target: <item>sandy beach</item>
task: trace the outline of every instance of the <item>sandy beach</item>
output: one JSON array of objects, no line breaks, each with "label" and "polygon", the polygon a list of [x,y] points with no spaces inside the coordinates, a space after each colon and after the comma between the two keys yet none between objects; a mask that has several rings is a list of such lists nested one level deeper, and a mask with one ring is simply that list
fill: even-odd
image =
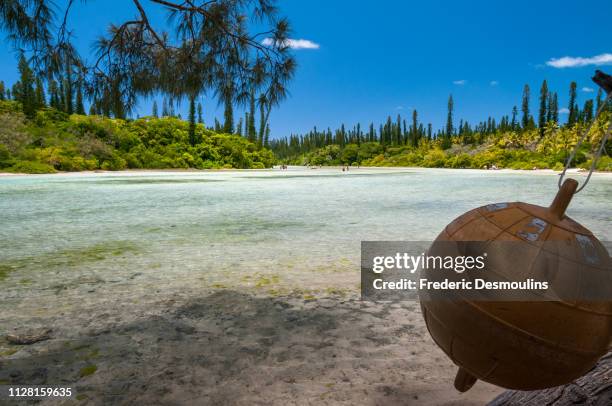
[{"label": "sandy beach", "polygon": [[[67,319],[60,314],[53,318],[41,317],[29,325],[53,329],[52,339],[23,347],[7,356],[15,347],[2,342],[0,381],[4,383],[55,384],[73,384],[79,400],[87,400],[87,404],[236,404],[347,404],[379,405],[396,404],[483,405],[502,390],[481,382],[466,394],[460,394],[451,386],[456,368],[431,340],[422,321],[418,303],[363,303],[356,295],[319,297],[305,300],[301,294],[273,297],[222,289],[214,292],[182,292],[140,305],[129,304],[118,299],[87,309],[86,313]],[[71,404],[49,400],[46,404]],[[96,373],[86,375],[93,365]],[[12,330],[23,330],[24,324]]]}]

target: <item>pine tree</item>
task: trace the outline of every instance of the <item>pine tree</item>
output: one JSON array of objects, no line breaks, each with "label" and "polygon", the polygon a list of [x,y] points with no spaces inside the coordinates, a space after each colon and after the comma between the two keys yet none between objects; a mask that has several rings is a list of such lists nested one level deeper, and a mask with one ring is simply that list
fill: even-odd
[{"label": "pine tree", "polygon": [[592,99],[588,99],[590,100],[585,101],[584,108],[582,112],[582,114],[581,121],[586,124],[591,123],[593,120],[593,109],[594,103]]},{"label": "pine tree", "polygon": [[547,98],[547,109],[546,122],[551,122],[553,119],[553,93],[551,92],[549,92]]},{"label": "pine tree", "polygon": [[60,102],[58,92],[57,82],[55,80],[51,79],[50,78],[49,85],[49,90],[50,98],[49,103],[51,107],[56,109],[61,110]]},{"label": "pine tree", "polygon": [[192,146],[194,146],[197,144],[196,135],[196,113],[195,96],[191,95],[189,98],[189,114],[188,118],[189,126],[188,135],[189,133],[189,141]]},{"label": "pine tree", "polygon": [[63,80],[59,80],[58,94],[59,98],[58,97],[59,103],[59,110],[65,112],[66,105],[65,100],[65,90],[64,85],[65,81],[62,79]]},{"label": "pine tree", "polygon": [[567,121],[568,126],[571,126],[577,122],[578,118],[578,113],[576,105],[576,90],[577,84],[573,80],[570,85],[570,92],[569,103],[568,110],[569,108],[568,123]]},{"label": "pine tree", "polygon": [[452,144],[451,139],[454,131],[453,126],[453,111],[455,104],[453,101],[453,95],[451,94],[448,98],[448,104],[447,108],[448,110],[446,118],[446,131],[444,134],[444,138],[442,141],[442,149],[446,149],[450,148]]},{"label": "pine tree", "polygon": [[232,95],[228,92],[224,98],[224,103],[225,107],[224,112],[224,123],[223,132],[231,135],[234,131],[233,107],[232,102]]},{"label": "pine tree", "polygon": [[156,118],[158,118],[158,106],[156,100],[153,101],[152,110],[152,116]]},{"label": "pine tree", "polygon": [[203,115],[203,110],[201,102],[198,102],[197,108],[198,122],[200,124],[204,124]]},{"label": "pine tree", "polygon": [[261,96],[259,105],[260,109],[260,126],[258,134],[258,142],[260,146],[263,146],[264,142],[265,128],[265,106],[264,102],[265,100],[263,96]]},{"label": "pine tree", "polygon": [[0,101],[4,101],[5,99],[5,85],[3,81],[0,81]]},{"label": "pine tree", "polygon": [[97,113],[96,108],[94,103],[91,103],[90,106],[89,110],[89,114],[90,116],[92,115],[96,115]]},{"label": "pine tree", "polygon": [[396,145],[400,145],[402,144],[401,137],[401,119],[400,114],[398,114],[396,120],[395,139],[395,143]]},{"label": "pine tree", "polygon": [[518,110],[516,105],[514,107],[513,105],[512,113],[511,128],[514,132],[515,131],[518,129],[518,123],[517,119],[518,115]]},{"label": "pine tree", "polygon": [[20,80],[16,85],[13,93],[16,100],[21,102],[24,114],[29,117],[33,117],[36,109],[36,101],[34,87],[34,76],[23,53],[19,57],[18,69],[20,74]]},{"label": "pine tree", "polygon": [[417,148],[419,139],[418,131],[418,114],[416,109],[414,109],[412,115],[412,120],[411,137],[412,145]]},{"label": "pine tree", "polygon": [[522,126],[523,130],[529,129],[530,119],[529,101],[530,97],[530,90],[529,85],[525,84],[523,92],[522,105]]},{"label": "pine tree", "polygon": [[44,87],[42,81],[40,77],[37,77],[36,80],[35,98],[36,102],[36,108],[39,109],[46,107],[46,99],[44,91]]},{"label": "pine tree", "polygon": [[168,104],[169,112],[169,116],[171,117],[175,117],[174,99],[172,98],[170,98]]},{"label": "pine tree", "polygon": [[80,81],[78,82],[77,83],[77,89],[75,107],[76,114],[86,115],[85,114],[85,109],[83,101],[82,86],[82,82]]},{"label": "pine tree", "polygon": [[164,96],[162,103],[162,117],[168,117],[170,114],[168,106],[168,104],[167,100]]},{"label": "pine tree", "polygon": [[248,140],[254,143],[256,142],[256,138],[257,134],[256,135],[255,118],[255,99],[254,94],[255,93],[251,92],[249,102],[249,108],[247,124]]},{"label": "pine tree", "polygon": [[540,92],[540,103],[538,125],[540,137],[544,137],[545,128],[547,121],[547,103],[549,94],[548,89],[547,82],[548,81],[544,80],[541,87]]},{"label": "pine tree", "polygon": [[240,118],[237,125],[236,132],[237,135],[243,136],[243,118]]}]

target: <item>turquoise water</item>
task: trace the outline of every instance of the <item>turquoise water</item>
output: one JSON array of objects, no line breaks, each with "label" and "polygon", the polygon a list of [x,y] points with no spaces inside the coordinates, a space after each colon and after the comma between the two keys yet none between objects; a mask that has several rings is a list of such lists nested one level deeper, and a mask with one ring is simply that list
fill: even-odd
[{"label": "turquoise water", "polygon": [[[71,289],[71,282],[79,278],[129,282],[136,273],[140,282],[152,286],[181,283],[185,286],[196,280],[209,285],[215,283],[230,284],[249,283],[249,275],[256,273],[273,274],[289,284],[325,283],[316,270],[358,273],[359,248],[361,240],[432,240],[445,225],[467,210],[487,203],[518,200],[543,205],[549,205],[557,189],[557,176],[552,173],[505,172],[454,170],[370,169],[352,170],[347,174],[337,169],[293,169],[288,171],[255,171],[106,173],[0,177],[0,265],[8,276],[3,283],[21,292],[35,284],[42,291],[61,283]],[[604,240],[612,238],[612,176],[598,175],[572,202],[568,214]],[[329,272],[326,281],[334,281],[334,276]]]}]

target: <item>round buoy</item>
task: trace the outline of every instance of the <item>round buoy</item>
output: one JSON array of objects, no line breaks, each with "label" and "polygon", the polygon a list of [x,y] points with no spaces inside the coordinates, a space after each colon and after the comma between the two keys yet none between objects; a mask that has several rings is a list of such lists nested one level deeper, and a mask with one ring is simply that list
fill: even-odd
[{"label": "round buoy", "polygon": [[[586,281],[601,281],[601,289],[612,290],[612,268],[609,254],[600,241],[587,229],[564,214],[578,185],[574,179],[567,179],[549,208],[519,202],[493,204],[472,210],[458,217],[441,232],[432,246],[441,241],[457,244],[465,251],[465,245],[474,242],[515,241],[510,260],[498,261],[486,272],[497,272],[504,278],[511,279],[514,274],[544,277],[551,282],[554,291],[573,291],[577,294],[561,296],[555,300],[512,301],[476,300],[462,293],[455,293],[442,300],[421,296],[422,313],[429,331],[434,340],[459,368],[454,385],[461,392],[468,390],[478,379],[510,389],[535,390],[569,383],[589,371],[608,350],[612,337],[612,303],[609,299],[581,300],[589,297],[588,292],[580,289],[592,289]],[[548,251],[542,246],[548,242],[555,242],[560,249]],[[434,278],[430,270],[423,270],[424,277]]]}]

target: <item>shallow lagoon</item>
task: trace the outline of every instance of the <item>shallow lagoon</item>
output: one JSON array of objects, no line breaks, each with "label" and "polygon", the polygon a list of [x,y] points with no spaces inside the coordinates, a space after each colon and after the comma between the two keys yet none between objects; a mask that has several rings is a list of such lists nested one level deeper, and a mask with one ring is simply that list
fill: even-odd
[{"label": "shallow lagoon", "polygon": [[[153,172],[93,173],[0,177],[0,211],[3,217],[0,232],[0,275],[4,285],[3,302],[27,307],[25,311],[62,304],[72,310],[85,304],[75,299],[85,295],[92,305],[104,298],[84,294],[103,291],[131,300],[152,291],[162,294],[188,289],[251,287],[261,293],[281,294],[297,289],[308,295],[331,289],[355,292],[358,286],[359,252],[361,240],[431,240],[450,221],[467,210],[487,203],[519,200],[544,205],[549,204],[557,189],[555,173],[422,169],[354,169],[345,174],[336,168],[322,169],[291,168],[287,171]],[[568,211],[569,215],[589,228],[603,241],[612,238],[610,202],[612,195],[612,176],[601,174],[594,177],[588,187],[575,198]]]},{"label": "shallow lagoon", "polygon": [[[95,173],[0,178],[0,211],[3,217],[0,232],[0,260],[4,269],[15,272],[34,270],[41,273],[26,277],[44,278],[47,272],[62,273],[73,267],[87,268],[95,264],[96,275],[121,263],[123,273],[153,271],[157,274],[215,274],[219,271],[282,271],[287,268],[312,269],[323,267],[339,267],[347,270],[357,263],[361,240],[432,240],[446,224],[468,209],[488,203],[519,200],[548,206],[557,189],[555,173],[545,173],[420,169],[360,169],[344,173],[337,169],[294,169],[286,171],[156,172]],[[603,241],[612,238],[612,215],[610,209],[612,177],[601,175],[594,177],[589,186],[575,198],[568,211],[569,215],[589,228]]]}]

